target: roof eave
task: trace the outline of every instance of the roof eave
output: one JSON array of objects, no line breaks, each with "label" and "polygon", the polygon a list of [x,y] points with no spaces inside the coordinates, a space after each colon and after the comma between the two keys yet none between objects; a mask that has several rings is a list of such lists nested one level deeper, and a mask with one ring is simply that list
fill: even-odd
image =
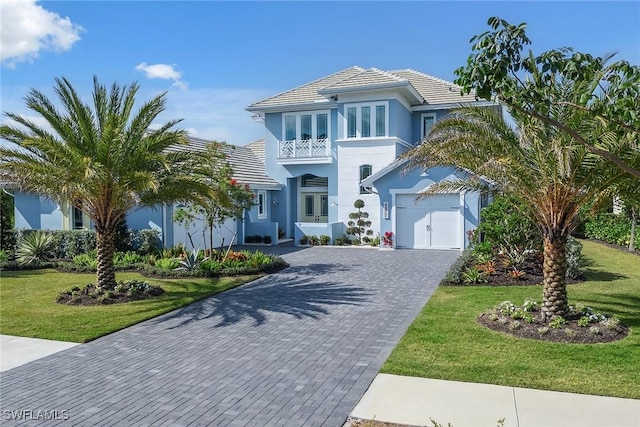
[{"label": "roof eave", "polygon": [[263,113],[276,112],[294,111],[314,109],[320,109],[335,108],[337,107],[337,103],[328,99],[325,101],[318,101],[302,103],[277,104],[265,106],[252,105],[244,109],[249,112]]}]

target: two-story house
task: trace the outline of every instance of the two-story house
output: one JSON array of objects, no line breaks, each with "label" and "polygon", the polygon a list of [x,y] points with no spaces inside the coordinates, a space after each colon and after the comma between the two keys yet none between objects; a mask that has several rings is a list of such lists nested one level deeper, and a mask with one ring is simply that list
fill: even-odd
[{"label": "two-story house", "polygon": [[439,167],[428,170],[405,171],[398,156],[425,138],[433,124],[445,116],[454,108],[469,104],[499,107],[490,103],[477,101],[473,95],[462,96],[459,86],[414,70],[383,71],[375,68],[352,67],[251,104],[247,110],[265,123],[264,155],[266,174],[283,186],[280,190],[265,193],[268,207],[259,221],[275,224],[297,242],[304,235],[328,235],[333,239],[344,234],[355,199],[363,200],[375,233],[394,232],[394,248],[462,249],[467,245],[466,232],[477,227],[483,198],[477,193],[438,194],[416,201],[417,195],[434,182],[454,177],[460,173],[450,168]]}]

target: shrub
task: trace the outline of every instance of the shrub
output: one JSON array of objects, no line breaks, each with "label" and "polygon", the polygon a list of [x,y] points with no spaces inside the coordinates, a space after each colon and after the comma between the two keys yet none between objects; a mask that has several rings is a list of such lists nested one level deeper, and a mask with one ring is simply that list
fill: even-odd
[{"label": "shrub", "polygon": [[0,262],[4,262],[8,261],[8,255],[6,251],[2,249],[0,249]]},{"label": "shrub", "polygon": [[178,266],[177,270],[184,270],[191,271],[197,269],[200,263],[202,257],[200,251],[196,249],[191,250],[193,251],[187,253],[185,257],[181,260],[179,262],[180,265]]},{"label": "shrub", "polygon": [[146,229],[142,230],[136,230],[134,233],[134,240],[133,249],[142,254],[149,254],[157,251],[162,248],[162,242],[158,230],[152,229]]},{"label": "shrub", "polygon": [[263,238],[264,243],[267,244],[271,244],[272,240],[272,237],[269,235],[265,235]]},{"label": "shrub", "polygon": [[98,263],[96,255],[93,250],[92,252],[77,255],[73,257],[72,261],[74,265],[81,266],[85,266],[91,268],[92,270],[97,268]]},{"label": "shrub", "polygon": [[155,265],[157,267],[164,270],[173,270],[179,267],[180,265],[180,261],[176,258],[163,258],[156,260]]},{"label": "shrub", "polygon": [[117,252],[114,257],[114,265],[120,265],[124,266],[139,263],[145,262],[145,257],[135,252],[130,251],[128,252]]},{"label": "shrub", "polygon": [[482,271],[476,267],[472,267],[467,269],[463,272],[461,277],[463,282],[469,284],[475,284],[482,283],[486,282],[486,274]]},{"label": "shrub", "polygon": [[323,245],[328,245],[331,239],[330,236],[326,235],[320,235],[319,238],[320,244]]},{"label": "shrub", "polygon": [[474,246],[474,251],[480,252],[499,251],[509,258],[520,259],[529,250],[540,250],[542,246],[542,239],[536,224],[526,216],[526,208],[515,198],[511,196],[498,196],[486,207],[481,210],[481,221],[477,231],[480,235],[482,242]]},{"label": "shrub", "polygon": [[380,246],[381,239],[379,233],[375,238],[371,239],[369,243],[371,246],[376,247]]},{"label": "shrub", "polygon": [[577,321],[577,325],[581,327],[586,327],[590,325],[589,319],[587,316],[583,316]]},{"label": "shrub", "polygon": [[313,236],[308,236],[309,245],[310,244],[316,246],[320,244],[320,240],[318,236],[312,235]]},{"label": "shrub", "polygon": [[309,240],[308,241],[308,236],[304,235],[301,235],[303,236],[299,239],[299,243],[303,245],[304,245],[308,244]]},{"label": "shrub", "polygon": [[[602,213],[585,223],[585,236],[589,238],[603,241],[612,244],[627,246],[629,245],[631,233],[631,220],[624,215],[620,214],[606,213]],[[640,249],[640,239],[636,238],[634,245],[635,249]]]},{"label": "shrub", "polygon": [[39,230],[32,233],[25,234],[18,243],[17,258],[18,262],[22,264],[30,264],[37,265],[44,261],[48,261],[52,258],[54,253],[53,238],[48,234]]},{"label": "shrub", "polygon": [[351,243],[351,241],[348,236],[343,234],[343,235],[340,236],[335,238],[334,240],[334,244],[339,246],[343,246],[350,245]]},{"label": "shrub", "polygon": [[199,269],[206,272],[214,274],[219,272],[221,270],[222,266],[220,262],[220,261],[213,259],[206,259],[201,262],[199,266]]},{"label": "shrub", "polygon": [[444,281],[451,283],[462,283],[462,273],[465,267],[470,261],[474,256],[473,252],[465,250],[462,254],[454,263],[446,275]]},{"label": "shrub", "polygon": [[549,327],[555,329],[559,329],[563,327],[566,323],[565,319],[559,316],[554,316],[549,322]]}]

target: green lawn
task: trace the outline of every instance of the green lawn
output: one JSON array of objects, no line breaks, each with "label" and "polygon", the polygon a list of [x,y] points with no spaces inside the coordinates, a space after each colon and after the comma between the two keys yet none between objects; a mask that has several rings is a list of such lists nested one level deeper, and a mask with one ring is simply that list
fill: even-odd
[{"label": "green lawn", "polygon": [[95,283],[95,274],[82,274],[60,273],[54,270],[30,270],[13,272],[0,272],[0,333],[10,335],[76,342],[86,342],[178,308],[255,279],[260,276],[244,276],[208,279],[185,278],[181,279],[147,279],[136,273],[117,273],[117,280],[143,279],[152,284],[161,286],[166,292],[161,297],[127,303],[101,306],[69,306],[56,303],[55,299],[60,292],[69,289],[75,285],[82,287],[88,283]]},{"label": "green lawn", "polygon": [[381,369],[384,373],[562,391],[640,399],[640,257],[584,240],[583,254],[588,265],[585,271],[588,280],[584,283],[567,286],[570,304],[582,302],[600,311],[612,313],[631,329],[629,336],[619,342],[592,345],[551,343],[511,337],[487,329],[477,324],[475,319],[480,313],[504,300],[520,303],[528,296],[541,301],[542,286],[496,287],[439,287]]}]

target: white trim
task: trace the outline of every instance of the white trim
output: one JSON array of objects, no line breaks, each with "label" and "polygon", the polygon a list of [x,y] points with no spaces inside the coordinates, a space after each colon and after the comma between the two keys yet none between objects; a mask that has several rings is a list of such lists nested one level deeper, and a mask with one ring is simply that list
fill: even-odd
[{"label": "white trim", "polygon": [[267,212],[267,204],[268,206],[266,195],[266,190],[258,190],[257,192],[258,206],[258,213],[257,215],[258,219],[265,219],[268,217]]},{"label": "white trim", "polygon": [[433,124],[434,126],[437,120],[436,113],[424,113],[420,115],[420,136],[421,134],[420,140],[422,140],[425,138],[424,119],[428,117],[432,117],[433,119]]},{"label": "white trim", "polygon": [[444,103],[432,104],[427,104],[415,105],[411,107],[412,112],[422,111],[439,110],[446,110],[458,108],[465,106],[476,106],[480,107],[489,106],[496,106],[501,104],[491,101],[487,101],[484,100],[480,101],[465,101]]},{"label": "white trim", "polygon": [[353,144],[364,143],[374,143],[378,142],[383,143],[393,142],[404,146],[409,148],[413,147],[413,145],[402,139],[397,137],[374,137],[370,138],[359,138],[337,139],[336,143],[344,144],[355,143]]}]

